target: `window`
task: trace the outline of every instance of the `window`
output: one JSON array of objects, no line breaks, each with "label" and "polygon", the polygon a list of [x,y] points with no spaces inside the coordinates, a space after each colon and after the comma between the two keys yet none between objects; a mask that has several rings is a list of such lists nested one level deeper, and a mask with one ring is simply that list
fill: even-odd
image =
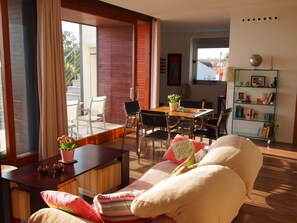
[{"label": "window", "polygon": [[227,65],[228,59],[229,48],[198,48],[197,51],[197,57],[198,55],[197,62],[197,80],[222,80],[222,76],[224,68]]},{"label": "window", "polygon": [[223,71],[228,62],[229,49],[228,38],[207,38],[203,39],[194,39],[193,44],[194,48],[193,57],[194,58],[193,63],[193,72],[194,80],[199,81],[221,81],[222,79]]},{"label": "window", "polygon": [[6,147],[5,130],[4,116],[3,99],[3,95],[2,80],[1,75],[2,77],[1,70],[2,72],[1,64],[1,60],[0,63],[0,160],[1,160],[5,159],[6,153]]},{"label": "window", "polygon": [[8,3],[8,11],[9,27],[10,47],[13,97],[14,115],[15,130],[16,152],[18,158],[33,152],[37,152],[38,147],[39,125],[39,110],[38,99],[36,53],[36,9],[35,0],[22,1],[20,0],[10,0]]}]

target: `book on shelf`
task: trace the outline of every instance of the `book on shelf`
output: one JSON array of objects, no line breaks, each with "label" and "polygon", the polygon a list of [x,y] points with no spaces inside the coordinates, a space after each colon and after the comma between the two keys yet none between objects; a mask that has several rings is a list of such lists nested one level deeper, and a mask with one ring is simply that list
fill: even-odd
[{"label": "book on shelf", "polygon": [[235,111],[235,117],[238,118],[243,118],[243,114],[244,108],[241,106],[236,106]]},{"label": "book on shelf", "polygon": [[262,138],[266,138],[267,139],[272,137],[273,135],[274,124],[272,123],[264,123],[262,127],[259,128],[258,133],[258,137]]},{"label": "book on shelf", "polygon": [[253,120],[254,114],[254,110],[250,108],[244,108],[244,119],[249,120]]},{"label": "book on shelf", "polygon": [[263,96],[262,100],[263,104],[268,104],[269,94],[270,93],[263,93]]},{"label": "book on shelf", "polygon": [[264,121],[269,122],[273,122],[275,117],[274,113],[264,113]]},{"label": "book on shelf", "polygon": [[275,92],[271,92],[269,93],[264,93],[263,96],[263,104],[273,104],[275,101]]},{"label": "book on shelf", "polygon": [[273,104],[275,101],[275,92],[271,92],[269,95],[268,102],[268,104]]},{"label": "book on shelf", "polygon": [[243,119],[248,120],[257,120],[258,115],[254,110],[254,109],[249,108],[241,106],[236,106],[235,109],[235,118]]}]

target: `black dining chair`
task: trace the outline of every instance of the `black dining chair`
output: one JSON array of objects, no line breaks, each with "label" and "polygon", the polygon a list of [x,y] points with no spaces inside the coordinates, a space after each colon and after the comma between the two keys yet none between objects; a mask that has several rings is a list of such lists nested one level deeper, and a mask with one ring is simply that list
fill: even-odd
[{"label": "black dining chair", "polygon": [[215,140],[224,135],[228,135],[227,129],[227,125],[229,117],[232,112],[232,107],[227,109],[221,112],[218,119],[209,119],[202,122],[195,121],[194,124],[197,128],[194,132],[194,136],[200,137],[200,139],[204,138],[208,138],[209,140],[209,145],[211,144],[212,140]]},{"label": "black dining chair", "polygon": [[189,108],[203,108],[203,101],[197,101],[185,100],[181,100],[180,102],[180,106],[182,107]]},{"label": "black dining chair", "polygon": [[[212,109],[212,103],[207,101],[204,99],[200,101],[185,100],[181,100],[179,105],[185,108],[189,108],[204,109]],[[189,121],[187,120],[181,120],[180,123],[179,127],[182,134],[187,134],[189,133],[190,125]],[[204,118],[198,118],[195,120],[202,122]]]},{"label": "black dining chair", "polygon": [[151,131],[146,133],[146,134],[141,135],[140,138],[138,147],[137,152],[138,157],[140,157],[141,149],[141,144],[142,140],[149,140],[153,141],[153,154],[155,149],[154,146],[154,141],[161,141],[161,147],[164,141],[166,146],[166,150],[169,147],[170,141],[177,133],[172,131],[178,126],[178,124],[172,125],[169,124],[169,118],[168,113],[164,112],[153,111],[147,110],[141,110],[140,114],[142,127],[145,129],[151,129]]},{"label": "black dining chair", "polygon": [[138,101],[137,100],[135,101],[124,102],[125,121],[124,135],[123,136],[122,147],[124,146],[124,142],[126,134],[126,128],[136,128],[137,123],[138,119],[137,116],[140,111],[140,106]]}]

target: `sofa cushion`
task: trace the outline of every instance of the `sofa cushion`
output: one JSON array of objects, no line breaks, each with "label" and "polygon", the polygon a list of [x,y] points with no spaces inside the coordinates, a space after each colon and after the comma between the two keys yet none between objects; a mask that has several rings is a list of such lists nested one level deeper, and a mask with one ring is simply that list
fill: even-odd
[{"label": "sofa cushion", "polygon": [[186,160],[173,170],[172,175],[172,176],[176,176],[186,172],[190,170],[190,168],[189,167],[196,163],[195,155],[193,154],[189,156]]},{"label": "sofa cushion", "polygon": [[167,150],[163,157],[164,160],[169,160],[178,164],[180,164],[184,162],[190,155],[195,153],[206,146],[202,143],[194,140],[193,139],[189,139],[185,136],[180,135],[176,135],[172,142],[170,146]]},{"label": "sofa cushion", "polygon": [[70,223],[91,223],[91,221],[86,220],[86,219],[75,216],[58,209],[52,208],[42,208],[30,216],[28,223],[57,223],[61,222]]},{"label": "sofa cushion", "polygon": [[186,160],[173,170],[172,175],[172,176],[176,176],[189,171],[197,167],[199,162],[204,158],[207,152],[205,149],[202,149],[200,150],[194,154],[190,155]]},{"label": "sofa cushion", "polygon": [[206,156],[207,152],[207,150],[206,149],[202,149],[200,150],[194,154],[195,158],[195,162],[198,163]]},{"label": "sofa cushion", "polygon": [[199,164],[200,167],[210,165],[220,165],[227,166],[240,176],[244,182],[246,186],[247,190],[247,196],[250,196],[255,180],[262,165],[263,161],[263,156],[258,147],[249,139],[234,135],[228,135],[218,139],[209,147],[207,155],[203,159]]},{"label": "sofa cushion", "polygon": [[98,223],[102,222],[103,223],[103,221],[99,213],[89,204],[84,200],[81,197],[64,192],[58,191],[57,191],[48,190],[40,192],[42,197],[49,207],[56,208],[70,213],[75,215],[86,219],[90,221]]},{"label": "sofa cushion", "polygon": [[130,207],[133,200],[144,192],[143,190],[132,190],[134,191],[129,191],[119,192],[108,194],[99,194],[95,196],[94,201],[94,206],[97,211],[101,213],[100,214],[105,223],[116,222],[127,223],[142,222],[146,222],[149,220],[147,219],[140,218],[132,214]]},{"label": "sofa cushion", "polygon": [[160,182],[153,187],[142,194],[133,201],[131,207],[131,211],[137,216],[145,218],[158,216],[164,214],[170,217],[178,223],[192,222],[207,223],[230,223],[237,214],[239,209],[245,200],[246,189],[244,184],[240,177],[227,167],[216,165],[210,165],[196,168],[186,173],[173,177],[168,178]]},{"label": "sofa cushion", "polygon": [[176,163],[169,161],[162,161],[158,163],[157,163],[146,172],[137,180],[120,190],[121,191],[140,190],[148,190],[160,181],[171,176],[172,171],[178,166]]}]

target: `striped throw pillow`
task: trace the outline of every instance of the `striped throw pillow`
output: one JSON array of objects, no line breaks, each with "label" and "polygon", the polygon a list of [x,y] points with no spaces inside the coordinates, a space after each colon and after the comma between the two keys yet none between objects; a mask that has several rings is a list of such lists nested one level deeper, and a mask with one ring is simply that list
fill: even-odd
[{"label": "striped throw pillow", "polygon": [[119,192],[108,194],[99,194],[95,196],[94,201],[94,207],[100,214],[105,223],[119,222],[122,223],[141,223],[148,222],[149,219],[140,218],[132,214],[130,207],[133,200],[144,192],[144,190],[132,190],[134,191],[129,191]]}]

